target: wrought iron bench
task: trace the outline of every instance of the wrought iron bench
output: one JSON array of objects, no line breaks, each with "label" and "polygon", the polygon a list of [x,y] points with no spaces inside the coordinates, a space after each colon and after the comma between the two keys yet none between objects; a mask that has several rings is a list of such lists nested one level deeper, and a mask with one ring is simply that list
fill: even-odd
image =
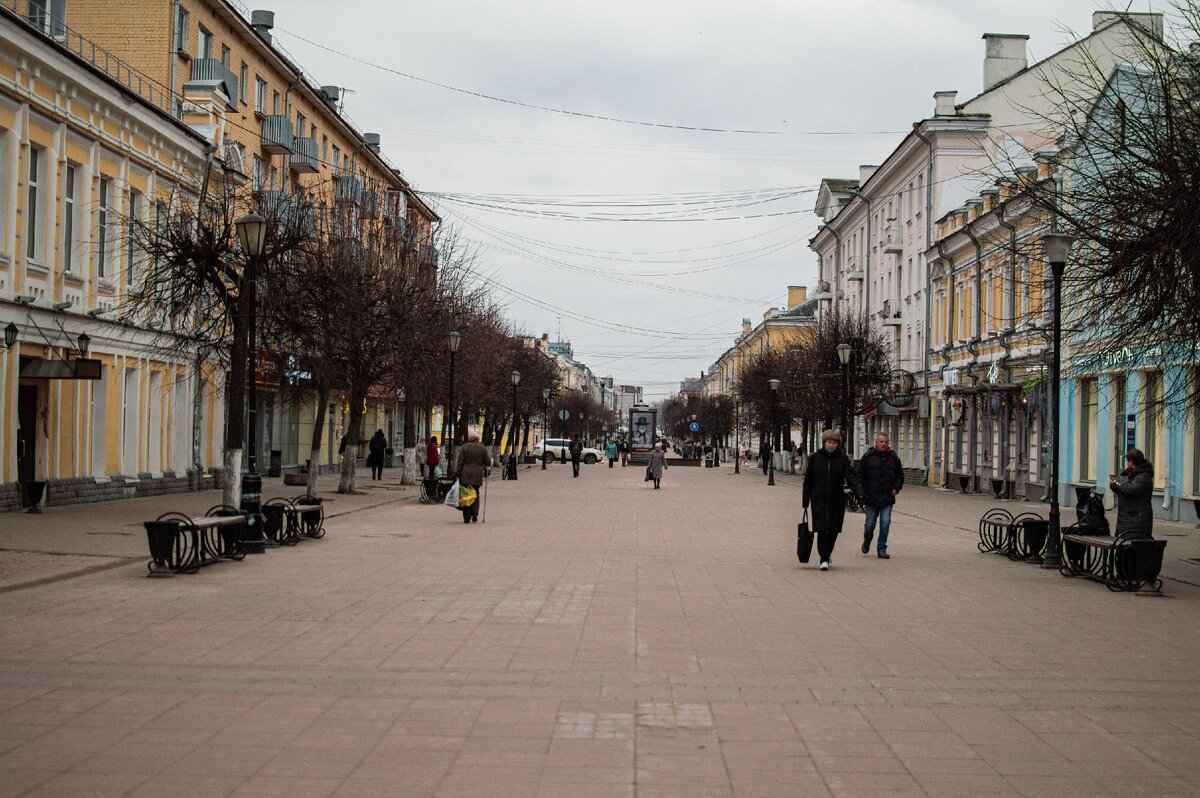
[{"label": "wrought iron bench", "polygon": [[322,499],[314,496],[302,495],[291,500],[297,522],[297,534],[301,537],[319,539],[325,535],[324,520],[324,512]]},{"label": "wrought iron bench", "polygon": [[195,573],[203,566],[225,559],[240,560],[246,556],[241,542],[245,532],[246,516],[240,511],[228,505],[216,505],[202,517],[190,517],[178,512],[168,512],[151,522],[144,522],[148,538],[151,560],[147,565],[150,576],[170,576],[176,573]]},{"label": "wrought iron bench", "polygon": [[1084,576],[1102,582],[1112,591],[1160,590],[1162,582],[1160,575],[1167,541],[1148,538],[1099,536],[1075,534],[1068,531],[1063,535],[1062,564],[1060,571],[1065,577]]},{"label": "wrought iron bench", "polygon": [[1040,561],[1048,532],[1049,522],[1032,512],[1022,513],[1016,516],[1001,508],[994,508],[985,513],[980,521],[978,549],[982,552],[996,552],[1006,556],[1013,560]]}]

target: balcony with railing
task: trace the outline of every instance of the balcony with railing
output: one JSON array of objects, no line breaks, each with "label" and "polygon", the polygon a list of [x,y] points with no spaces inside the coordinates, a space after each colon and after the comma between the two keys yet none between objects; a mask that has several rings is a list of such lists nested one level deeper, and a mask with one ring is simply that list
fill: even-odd
[{"label": "balcony with railing", "polygon": [[291,195],[283,191],[275,190],[266,190],[261,192],[259,205],[261,214],[268,219],[283,220],[294,210],[294,203]]},{"label": "balcony with railing", "polygon": [[262,148],[269,153],[278,154],[290,154],[294,145],[294,138],[292,132],[292,122],[288,116],[280,115],[269,115],[264,117],[262,124],[261,140]]},{"label": "balcony with railing", "polygon": [[228,110],[237,110],[238,92],[238,81],[234,73],[219,60],[210,58],[198,58],[191,61],[190,81],[217,81],[228,100],[227,104]]},{"label": "balcony with railing", "polygon": [[366,219],[373,219],[377,218],[379,214],[380,204],[379,195],[377,191],[368,189],[361,192],[360,209],[360,217]]},{"label": "balcony with railing", "polygon": [[419,258],[421,265],[435,267],[438,265],[440,254],[437,248],[432,246],[427,245],[420,248]]},{"label": "balcony with railing", "polygon": [[335,197],[338,202],[342,202],[354,204],[358,204],[361,200],[363,192],[363,182],[360,178],[350,175],[343,175],[335,178]]},{"label": "balcony with railing", "polygon": [[318,172],[320,167],[318,152],[318,145],[316,139],[311,137],[296,137],[294,141],[294,148],[290,160],[291,168],[298,173],[309,174],[314,174]]},{"label": "balcony with railing", "polygon": [[899,231],[894,224],[889,224],[884,228],[883,235],[884,253],[898,254],[902,253],[904,248],[902,239]]}]

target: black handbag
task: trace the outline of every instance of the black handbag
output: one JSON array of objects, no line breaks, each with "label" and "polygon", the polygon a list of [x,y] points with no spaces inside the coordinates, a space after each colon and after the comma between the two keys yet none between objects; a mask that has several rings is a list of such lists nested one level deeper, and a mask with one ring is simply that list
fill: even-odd
[{"label": "black handbag", "polygon": [[803,519],[797,526],[797,556],[800,563],[805,564],[809,562],[812,550],[814,538],[814,534],[811,529],[808,522],[808,509],[805,508]]},{"label": "black handbag", "polygon": [[653,472],[651,467],[647,467],[644,481],[652,481],[654,477],[653,476]]}]

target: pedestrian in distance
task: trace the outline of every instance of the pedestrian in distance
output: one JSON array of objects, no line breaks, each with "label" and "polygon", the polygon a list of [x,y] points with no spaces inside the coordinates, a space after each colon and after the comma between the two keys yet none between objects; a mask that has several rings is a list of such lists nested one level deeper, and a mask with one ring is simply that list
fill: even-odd
[{"label": "pedestrian in distance", "polygon": [[1153,521],[1153,467],[1140,449],[1132,448],[1127,451],[1126,467],[1119,476],[1110,474],[1109,488],[1116,495],[1117,515],[1114,533],[1115,537],[1152,539]]},{"label": "pedestrian in distance", "polygon": [[367,460],[367,465],[371,468],[372,476],[372,480],[381,480],[387,446],[386,439],[382,430],[378,430],[369,442],[368,447],[369,452]]},{"label": "pedestrian in distance", "polygon": [[455,475],[461,487],[472,487],[476,493],[476,500],[462,509],[464,523],[478,522],[482,500],[481,490],[487,469],[491,467],[492,461],[488,449],[481,444],[479,433],[473,432],[468,435],[468,442],[459,449],[455,459]]},{"label": "pedestrian in distance", "polygon": [[426,454],[425,459],[429,474],[429,479],[434,479],[437,475],[437,469],[440,463],[440,451],[438,445],[438,441],[436,436],[431,435],[426,446]]},{"label": "pedestrian in distance", "polygon": [[577,433],[573,436],[569,446],[569,451],[572,464],[573,478],[579,477],[579,472],[582,453],[584,447],[579,434]]},{"label": "pedestrian in distance", "polygon": [[837,430],[829,429],[822,433],[822,447],[809,458],[803,482],[802,504],[805,509],[812,508],[812,528],[816,534],[821,571],[831,569],[831,558],[838,536],[842,530],[846,507],[844,487],[848,486],[855,495],[862,495],[862,485],[849,457],[842,448],[842,436]]},{"label": "pedestrian in distance", "polygon": [[423,438],[419,438],[416,444],[415,451],[415,462],[419,471],[419,475],[422,480],[426,478],[426,453],[427,441]]},{"label": "pedestrian in distance", "polygon": [[904,486],[904,475],[901,462],[895,452],[890,447],[890,437],[884,433],[878,433],[874,447],[868,450],[861,459],[858,473],[863,485],[865,520],[862,553],[869,554],[877,520],[879,525],[879,535],[877,545],[877,556],[881,559],[890,559],[888,544],[891,517],[897,494]]},{"label": "pedestrian in distance", "polygon": [[618,444],[614,441],[610,441],[606,447],[606,454],[609,463],[609,467],[613,468],[619,454],[619,449]]},{"label": "pedestrian in distance", "polygon": [[666,459],[666,453],[661,442],[656,442],[653,450],[650,455],[648,470],[648,475],[653,482],[654,489],[660,489],[660,485],[664,470],[667,468]]},{"label": "pedestrian in distance", "polygon": [[759,448],[759,454],[760,464],[764,475],[768,474],[770,460],[772,456],[772,448],[768,439],[763,438]]},{"label": "pedestrian in distance", "polygon": [[628,464],[630,445],[628,441],[622,439],[620,446],[621,462],[622,467],[626,467]]}]

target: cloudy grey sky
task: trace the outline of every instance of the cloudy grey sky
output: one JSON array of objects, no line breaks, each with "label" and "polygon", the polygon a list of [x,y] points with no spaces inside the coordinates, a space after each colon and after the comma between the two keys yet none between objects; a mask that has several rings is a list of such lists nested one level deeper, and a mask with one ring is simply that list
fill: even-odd
[{"label": "cloudy grey sky", "polygon": [[[380,132],[385,153],[420,191],[430,193],[442,218],[478,246],[480,271],[515,324],[528,334],[561,334],[597,375],[644,386],[651,402],[675,391],[682,376],[696,376],[730,346],[745,316],[757,322],[768,307],[785,304],[787,284],[812,285],[817,264],[806,243],[815,230],[814,190],[822,177],[855,177],[859,164],[880,163],[915,121],[932,114],[933,91],[958,90],[960,102],[982,89],[983,32],[1028,33],[1030,64],[1089,29],[1096,0],[1025,0],[972,4],[935,0],[749,0],[743,3],[677,0],[591,2],[524,0],[416,3],[367,0],[339,7],[315,0],[290,0],[266,7],[276,12],[276,38],[317,82],[348,87],[345,111],[365,132]],[[430,81],[501,99],[579,113],[557,113],[455,92]],[[1133,10],[1165,10],[1161,0],[1136,0]],[[584,113],[653,124],[631,124],[587,118]],[[759,132],[702,132],[687,127]]]}]

